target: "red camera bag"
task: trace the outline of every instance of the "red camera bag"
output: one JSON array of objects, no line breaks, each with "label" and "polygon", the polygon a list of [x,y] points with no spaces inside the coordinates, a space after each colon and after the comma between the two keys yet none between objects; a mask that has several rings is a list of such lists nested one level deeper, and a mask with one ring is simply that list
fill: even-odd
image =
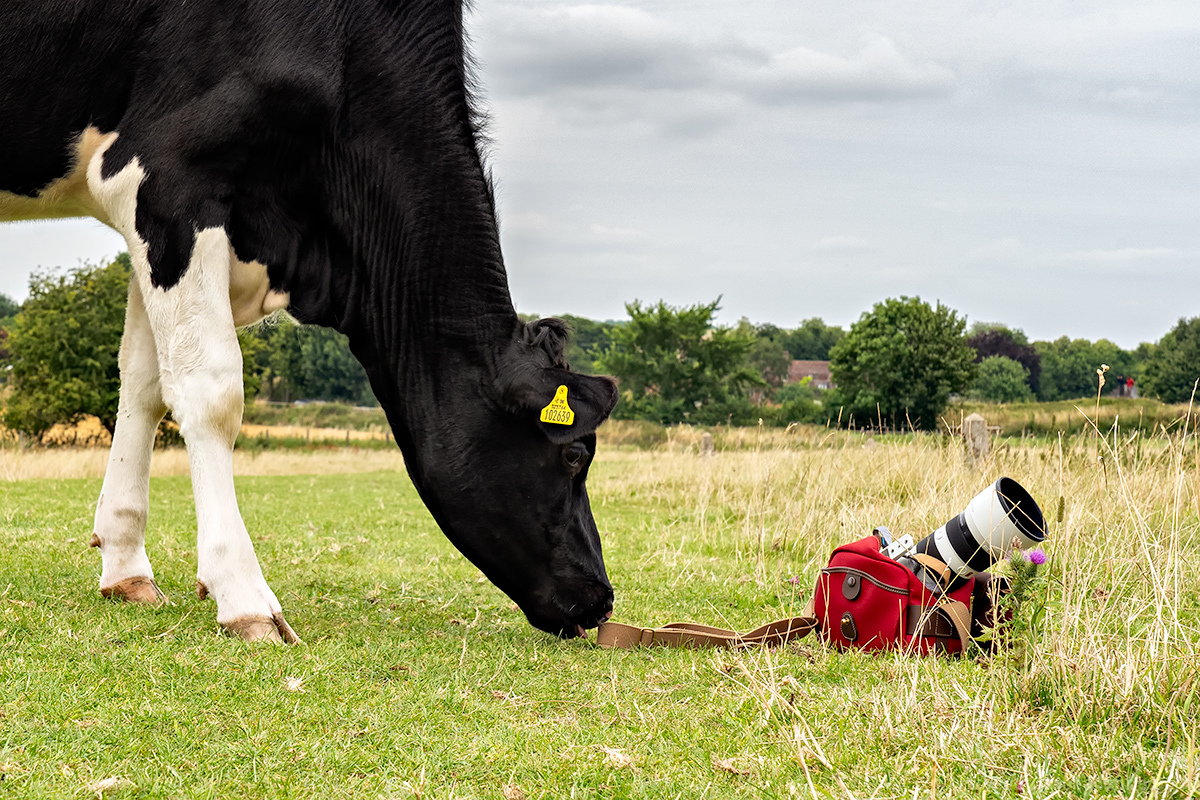
[{"label": "red camera bag", "polygon": [[[953,591],[938,595],[926,588],[914,573],[882,553],[878,537],[871,536],[834,549],[828,566],[822,568],[815,591],[813,610],[818,629],[825,640],[837,647],[870,650],[898,649],[925,654],[938,652],[950,654],[961,654],[971,633],[971,604],[976,582],[975,576]],[[946,567],[929,558],[935,573],[941,574]]]},{"label": "red camera bag", "polygon": [[[926,588],[913,572],[881,552],[880,539],[874,535],[834,549],[828,565],[821,570],[810,609],[803,616],[772,622],[745,634],[695,623],[673,623],[655,629],[608,621],[600,626],[597,638],[599,646],[627,648],[651,645],[694,648],[705,647],[737,648],[758,645],[774,646],[799,638],[815,629],[824,640],[837,647],[870,650],[900,650],[912,653],[961,655],[971,637],[990,650],[996,647],[995,637],[982,637],[986,629],[996,626],[995,597],[1008,590],[1005,581],[981,572],[953,591],[938,594]],[[948,585],[951,576],[948,568],[939,561],[922,553],[911,556]]]}]

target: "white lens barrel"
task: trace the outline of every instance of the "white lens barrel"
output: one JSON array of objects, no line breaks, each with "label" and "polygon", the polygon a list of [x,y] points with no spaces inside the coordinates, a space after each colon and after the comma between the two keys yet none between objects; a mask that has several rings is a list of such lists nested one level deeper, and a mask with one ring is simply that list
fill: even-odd
[{"label": "white lens barrel", "polygon": [[1024,549],[1042,542],[1045,537],[1045,524],[1041,510],[1027,491],[1012,478],[1003,477],[972,499],[965,510],[917,544],[916,550],[934,557],[946,564],[954,574],[964,579],[986,569],[995,561],[1006,556],[1011,550],[1014,539]]},{"label": "white lens barrel", "polygon": [[968,527],[980,546],[987,548],[994,561],[1004,557],[1011,551],[1014,539],[1019,541],[1022,550],[1044,541],[1045,536],[1044,521],[1040,510],[1024,488],[1013,479],[1002,478],[973,498],[962,514]]}]

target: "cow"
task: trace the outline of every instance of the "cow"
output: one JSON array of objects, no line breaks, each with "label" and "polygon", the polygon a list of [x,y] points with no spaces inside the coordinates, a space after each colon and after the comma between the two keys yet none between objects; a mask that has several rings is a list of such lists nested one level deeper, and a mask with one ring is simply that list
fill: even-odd
[{"label": "cow", "polygon": [[618,399],[613,379],[573,373],[564,359],[567,327],[559,320],[521,321],[513,308],[500,248],[495,199],[481,153],[481,117],[474,111],[472,69],[464,38],[462,0],[10,0],[0,8],[0,221],[92,216],[124,236],[133,267],[119,361],[121,382],[118,417],[91,538],[101,555],[100,593],[107,598],[152,603],[164,601],[145,551],[149,465],[157,426],[169,409],[186,443],[197,517],[197,592],[215,600],[219,626],[246,641],[298,641],[260,567],[235,497],[231,452],[243,413],[242,362],[235,330],[282,309],[299,321],[344,332],[389,421],[415,488],[448,539],[524,612],[531,625],[566,639],[582,635],[612,615],[613,595],[585,485],[599,427]]}]

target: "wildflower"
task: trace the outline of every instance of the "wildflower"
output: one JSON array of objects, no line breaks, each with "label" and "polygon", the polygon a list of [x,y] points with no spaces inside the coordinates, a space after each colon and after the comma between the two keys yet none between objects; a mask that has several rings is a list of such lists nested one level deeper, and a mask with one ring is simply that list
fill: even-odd
[{"label": "wildflower", "polygon": [[1045,564],[1047,556],[1044,551],[1039,548],[1025,552],[1025,559],[1031,564],[1039,566]]},{"label": "wildflower", "polygon": [[800,584],[800,576],[792,576],[785,581],[795,586]]}]

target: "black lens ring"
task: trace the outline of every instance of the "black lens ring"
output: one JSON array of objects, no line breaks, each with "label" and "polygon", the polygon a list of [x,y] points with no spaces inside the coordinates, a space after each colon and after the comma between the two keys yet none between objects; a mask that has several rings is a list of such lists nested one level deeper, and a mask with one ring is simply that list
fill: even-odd
[{"label": "black lens ring", "polygon": [[1028,491],[1015,480],[1007,477],[1001,477],[997,483],[996,489],[1003,512],[1024,535],[1033,542],[1042,542],[1045,537],[1045,523],[1042,511]]}]

